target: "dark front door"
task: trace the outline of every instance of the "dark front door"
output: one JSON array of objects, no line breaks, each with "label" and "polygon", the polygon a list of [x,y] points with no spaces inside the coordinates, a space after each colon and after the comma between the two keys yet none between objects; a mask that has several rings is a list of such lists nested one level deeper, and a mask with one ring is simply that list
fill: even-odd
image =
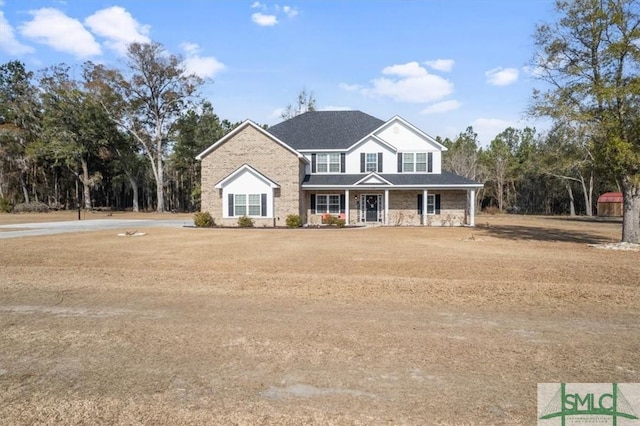
[{"label": "dark front door", "polygon": [[365,198],[365,218],[366,222],[378,222],[378,195],[367,195]]}]

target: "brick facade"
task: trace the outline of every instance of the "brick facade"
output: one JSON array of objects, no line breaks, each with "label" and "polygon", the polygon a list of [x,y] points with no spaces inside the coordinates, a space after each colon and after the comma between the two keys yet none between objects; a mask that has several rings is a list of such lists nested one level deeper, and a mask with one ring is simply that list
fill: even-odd
[{"label": "brick facade", "polygon": [[274,214],[272,218],[253,218],[256,226],[284,226],[287,214],[298,214],[303,211],[300,184],[304,177],[304,163],[296,154],[277,143],[266,135],[251,126],[247,126],[204,157],[201,162],[201,170],[202,174],[201,183],[201,211],[208,211],[214,218],[216,225],[233,226],[237,225],[237,218],[223,218],[223,209],[222,190],[215,188],[216,184],[246,163],[281,186],[274,191]]}]

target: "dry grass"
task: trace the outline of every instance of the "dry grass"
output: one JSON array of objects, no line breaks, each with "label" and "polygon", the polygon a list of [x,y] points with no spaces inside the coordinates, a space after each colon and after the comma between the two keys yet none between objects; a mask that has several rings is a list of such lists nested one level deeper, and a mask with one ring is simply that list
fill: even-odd
[{"label": "dry grass", "polygon": [[[0,213],[0,225],[4,225],[26,223],[38,223],[47,222],[70,221],[78,220],[78,215],[77,211],[52,211],[47,213],[22,213],[12,214]],[[138,213],[119,211],[110,212],[106,211],[91,211],[81,210],[81,220],[102,219],[181,219],[185,218],[192,219],[194,215],[191,213],[157,213],[153,212],[145,213]]]},{"label": "dry grass", "polygon": [[0,418],[3,424],[456,424],[533,424],[536,416],[536,384],[540,382],[640,382],[640,344],[640,253],[590,249],[589,244],[618,240],[621,225],[553,218],[493,216],[478,218],[478,228],[393,228],[314,230],[146,229],[144,238],[120,238],[112,231],[6,240],[0,242]]}]

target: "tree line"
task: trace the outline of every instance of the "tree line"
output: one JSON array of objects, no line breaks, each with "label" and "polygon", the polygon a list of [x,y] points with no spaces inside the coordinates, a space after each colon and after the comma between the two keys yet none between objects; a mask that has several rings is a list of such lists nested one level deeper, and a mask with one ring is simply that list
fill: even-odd
[{"label": "tree line", "polygon": [[[22,63],[14,61],[0,66],[0,196],[8,204],[45,204],[52,208],[91,208],[107,207],[116,209],[193,211],[198,209],[200,172],[195,156],[239,124],[219,119],[209,101],[196,102],[194,89],[202,81],[195,77],[185,78],[176,57],[166,58],[159,44],[142,45],[134,44],[129,51],[131,76],[127,79],[123,72],[86,62],[80,72],[62,64],[46,68],[35,73],[26,70]],[[505,212],[549,214],[594,214],[594,195],[606,190],[617,189],[615,181],[599,174],[587,137],[559,124],[543,136],[530,129],[508,128],[495,137],[487,147],[481,147],[471,126],[453,139],[436,138],[449,149],[443,157],[443,168],[465,177],[485,183],[477,198],[480,207]],[[287,119],[315,107],[315,97],[303,90],[295,104],[288,107]]]},{"label": "tree line", "polygon": [[127,65],[121,70],[87,62],[79,69],[60,64],[34,72],[27,70],[21,62],[13,61],[0,65],[0,208],[20,210],[94,208],[106,207],[119,209],[169,211],[193,211],[198,209],[200,172],[194,156],[239,124],[217,117],[210,102],[199,100],[197,90],[205,81],[196,76],[187,74],[178,57],[168,54],[159,43],[134,44],[129,47]]},{"label": "tree line", "polygon": [[443,168],[464,177],[484,183],[484,187],[478,191],[477,200],[480,208],[486,211],[503,213],[583,215],[592,216],[596,211],[597,193],[619,189],[614,179],[598,173],[593,157],[587,148],[575,144],[575,140],[562,127],[556,127],[543,134],[536,133],[535,129],[528,127],[521,129],[509,127],[496,136],[487,147],[481,146],[472,127],[468,128],[453,139],[436,137],[438,141],[448,148],[443,157]]}]

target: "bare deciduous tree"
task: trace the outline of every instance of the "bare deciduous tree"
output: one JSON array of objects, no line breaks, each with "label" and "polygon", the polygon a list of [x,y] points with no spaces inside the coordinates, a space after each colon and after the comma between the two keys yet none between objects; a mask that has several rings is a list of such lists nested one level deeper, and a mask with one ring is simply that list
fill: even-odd
[{"label": "bare deciduous tree", "polygon": [[295,104],[288,104],[281,116],[282,119],[289,119],[308,111],[316,111],[316,100],[312,91],[308,93],[306,89],[302,89],[298,95],[297,100]]},{"label": "bare deciduous tree", "polygon": [[124,74],[117,70],[106,68],[100,65],[88,64],[85,73],[92,89],[115,122],[133,136],[143,154],[148,158],[156,185],[157,204],[155,209],[159,212],[165,211],[164,196],[164,164],[167,153],[168,139],[172,128],[203,81],[200,77],[187,73],[180,58],[167,53],[163,46],[158,43],[132,43],[128,49],[128,63]]}]

